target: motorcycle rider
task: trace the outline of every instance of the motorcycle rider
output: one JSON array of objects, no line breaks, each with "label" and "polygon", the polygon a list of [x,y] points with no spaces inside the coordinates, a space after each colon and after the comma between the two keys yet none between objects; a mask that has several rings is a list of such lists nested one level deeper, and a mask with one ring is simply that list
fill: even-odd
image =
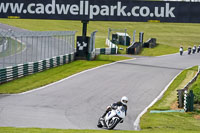
[{"label": "motorcycle rider", "polygon": [[108,112],[112,110],[112,109],[116,109],[116,106],[123,106],[125,109],[125,116],[127,113],[127,108],[128,98],[125,96],[124,96],[120,99],[122,100],[115,103],[111,104],[111,106],[108,106],[106,112],[102,115],[103,116],[99,119],[104,120],[104,118]]},{"label": "motorcycle rider", "polygon": [[198,54],[200,51],[200,46],[199,44],[197,51]]},{"label": "motorcycle rider", "polygon": [[183,53],[183,47],[181,46],[179,50],[181,57]]},{"label": "motorcycle rider", "polygon": [[192,49],[192,53],[195,54],[197,47],[196,49],[196,45],[194,45]]},{"label": "motorcycle rider", "polygon": [[191,47],[189,45],[188,50],[188,55],[192,54],[191,53]]}]

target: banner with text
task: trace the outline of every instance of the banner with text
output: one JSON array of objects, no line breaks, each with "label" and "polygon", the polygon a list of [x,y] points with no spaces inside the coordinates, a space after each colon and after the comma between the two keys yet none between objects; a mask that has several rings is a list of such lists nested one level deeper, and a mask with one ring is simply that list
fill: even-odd
[{"label": "banner with text", "polygon": [[102,21],[126,21],[145,22],[149,21],[160,22],[175,22],[196,23],[200,23],[200,3],[196,2],[174,2],[152,1],[144,1],[122,0],[0,0],[0,18],[11,18],[34,19],[46,19],[69,20],[79,20]]}]

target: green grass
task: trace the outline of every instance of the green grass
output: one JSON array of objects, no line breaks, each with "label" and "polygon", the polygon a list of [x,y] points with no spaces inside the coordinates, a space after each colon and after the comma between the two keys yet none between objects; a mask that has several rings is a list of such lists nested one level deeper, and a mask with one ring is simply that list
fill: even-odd
[{"label": "green grass", "polygon": [[156,44],[158,45],[154,48],[143,48],[140,55],[145,56],[157,56],[176,53],[178,52],[178,49],[176,47],[162,44]]},{"label": "green grass", "polygon": [[114,62],[127,59],[133,59],[131,58],[127,57],[129,58],[123,56],[119,56],[105,55],[100,55],[98,56],[97,56],[96,60],[99,61],[105,61],[110,62]]},{"label": "green grass", "polygon": [[99,55],[97,58],[97,60],[93,61],[78,60],[71,63],[67,64],[54,68],[38,73],[14,80],[10,82],[0,85],[0,93],[4,94],[17,93],[18,93],[34,89],[51,83],[62,79],[79,72],[92,68],[102,65],[117,61],[126,59],[130,59],[131,58],[114,56],[106,55]]},{"label": "green grass", "polygon": [[[176,94],[177,94],[176,90],[179,89],[181,89],[186,83],[186,79],[187,81],[187,82],[191,80],[193,74],[193,77],[197,71],[197,66],[190,69],[184,70],[173,82],[165,93],[161,100],[160,100],[150,108],[148,110],[142,117],[141,119],[141,123],[140,124],[142,129],[147,130],[172,130],[177,131],[181,129],[189,132],[190,131],[200,131],[200,120],[195,119],[194,116],[196,115],[200,115],[200,111],[196,110],[195,112],[185,113],[150,113],[150,110],[166,110],[170,109],[170,105],[174,103],[177,99]],[[190,78],[187,77],[189,76]]]},{"label": "green grass", "polygon": [[[117,45],[118,47],[118,54],[126,54],[126,49],[128,46],[121,45]],[[121,50],[119,49],[122,48]]]},{"label": "green grass", "polygon": [[[160,51],[155,55],[159,54],[161,55],[165,54],[169,54],[173,53],[178,52],[180,45],[182,45],[186,50],[189,45],[193,46],[195,44],[199,44],[200,24],[178,23],[160,23],[138,22],[112,22],[108,21],[104,22],[95,21],[95,22],[91,21],[88,25],[88,30],[87,34],[89,37],[91,32],[96,30],[98,31],[96,35],[96,47],[100,48],[105,47],[105,42],[108,35],[108,28],[123,29],[128,29],[128,33],[132,38],[133,31],[136,30],[137,32],[136,37],[136,41],[140,40],[139,39],[139,32],[144,32],[144,41],[145,41],[152,37],[157,38],[157,42],[161,45],[153,49],[146,49],[140,54],[144,55],[148,55],[146,56],[154,55],[150,52],[152,51],[156,53],[155,51]],[[82,23],[79,21],[56,20],[45,20],[15,19],[0,19],[0,22],[26,29],[36,31],[60,30],[72,30],[77,31],[77,35],[81,35],[82,29]]]},{"label": "green grass", "polygon": [[197,133],[200,131],[196,131],[180,130],[174,130],[172,129],[168,130],[170,129],[164,130],[150,130],[134,131],[130,131],[114,130],[109,130],[111,131],[105,130],[74,130],[70,129],[66,130],[60,129],[49,129],[33,128],[20,128],[4,127],[0,127],[0,132],[3,133],[189,133],[187,132],[192,133]]},{"label": "green grass", "polygon": [[[194,116],[195,115],[199,115],[199,112],[195,112],[193,113],[157,113],[151,114],[147,113],[142,117],[142,121],[141,127],[142,129],[161,130],[172,130],[176,131],[182,129],[180,130],[189,131],[200,131],[200,121],[195,119]],[[144,122],[145,121],[147,122]]]},{"label": "green grass", "polygon": [[[96,49],[97,48],[104,48],[108,47],[105,42],[106,42],[104,38],[100,37],[96,37],[95,40]],[[98,32],[97,33],[98,35]]]}]

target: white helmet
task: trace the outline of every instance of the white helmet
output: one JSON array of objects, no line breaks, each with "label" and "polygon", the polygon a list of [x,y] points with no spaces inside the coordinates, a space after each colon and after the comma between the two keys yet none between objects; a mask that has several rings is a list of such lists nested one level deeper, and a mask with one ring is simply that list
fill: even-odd
[{"label": "white helmet", "polygon": [[121,99],[122,104],[126,105],[128,102],[128,98],[125,96],[124,95]]}]

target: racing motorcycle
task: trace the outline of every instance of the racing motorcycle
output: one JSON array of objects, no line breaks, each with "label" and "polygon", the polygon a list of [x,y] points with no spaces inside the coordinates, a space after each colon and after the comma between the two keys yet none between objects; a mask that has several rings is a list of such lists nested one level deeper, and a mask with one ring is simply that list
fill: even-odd
[{"label": "racing motorcycle", "polygon": [[122,124],[124,117],[125,119],[125,109],[123,106],[120,106],[112,108],[112,110],[107,113],[103,119],[101,117],[98,121],[97,127],[101,128],[105,128],[106,129],[111,130],[115,128],[117,124],[121,122]]}]

